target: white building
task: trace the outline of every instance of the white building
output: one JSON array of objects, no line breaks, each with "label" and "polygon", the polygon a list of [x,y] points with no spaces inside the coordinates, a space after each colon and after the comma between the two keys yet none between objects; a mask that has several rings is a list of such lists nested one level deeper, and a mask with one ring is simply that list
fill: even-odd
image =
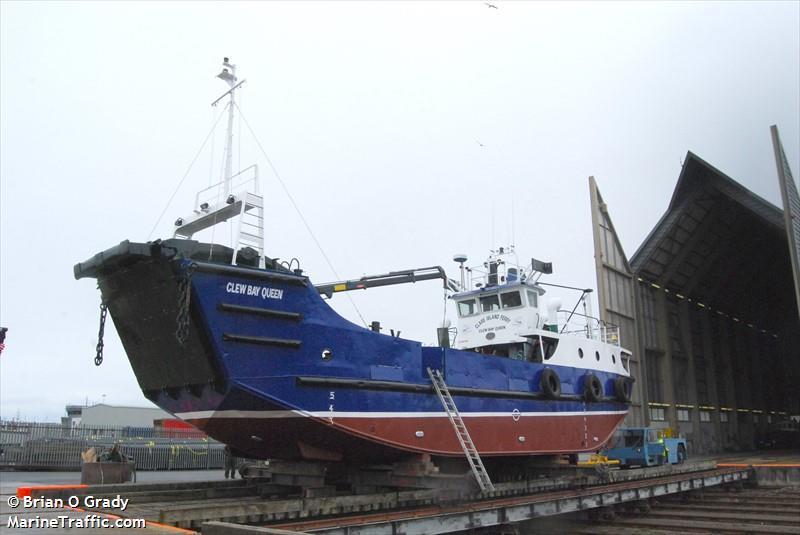
[{"label": "white building", "polygon": [[73,426],[79,425],[86,426],[117,426],[140,427],[153,427],[155,419],[173,419],[174,416],[156,407],[130,406],[117,406],[101,403],[89,406],[70,405],[66,406],[67,417],[62,418],[62,424]]}]

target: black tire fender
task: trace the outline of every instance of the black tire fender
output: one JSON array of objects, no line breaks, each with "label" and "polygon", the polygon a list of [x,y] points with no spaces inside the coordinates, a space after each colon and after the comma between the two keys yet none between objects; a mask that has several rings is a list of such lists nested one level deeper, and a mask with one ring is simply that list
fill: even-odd
[{"label": "black tire fender", "polygon": [[545,396],[550,399],[558,399],[561,394],[561,381],[554,369],[549,368],[545,368],[542,372],[540,380],[540,387]]},{"label": "black tire fender", "polygon": [[618,400],[622,402],[630,402],[631,398],[631,393],[629,388],[630,382],[627,377],[619,376],[614,380],[614,385],[615,395]]},{"label": "black tire fender", "polygon": [[589,373],[584,376],[584,398],[590,402],[597,402],[601,400],[603,396],[603,387],[601,382],[596,375]]}]

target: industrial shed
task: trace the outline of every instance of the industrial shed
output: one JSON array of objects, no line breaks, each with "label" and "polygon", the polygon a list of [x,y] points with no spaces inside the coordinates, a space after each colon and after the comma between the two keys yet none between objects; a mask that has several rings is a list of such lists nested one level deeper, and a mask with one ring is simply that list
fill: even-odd
[{"label": "industrial shed", "polygon": [[[713,452],[754,448],[772,423],[800,413],[800,319],[798,308],[787,226],[796,219],[784,216],[784,211],[759,197],[689,151],[666,213],[628,262],[594,180],[590,178],[601,318],[621,326],[622,338],[637,353],[631,372],[637,379],[628,425],[647,425],[677,428],[688,440],[693,453]],[[796,188],[790,176],[782,177],[797,198]]]},{"label": "industrial shed", "polygon": [[157,407],[127,406],[119,406],[101,403],[88,406],[68,405],[66,409],[68,416],[62,419],[63,424],[71,426],[81,425],[85,427],[96,426],[107,426],[154,427],[154,420],[174,419],[172,415]]}]

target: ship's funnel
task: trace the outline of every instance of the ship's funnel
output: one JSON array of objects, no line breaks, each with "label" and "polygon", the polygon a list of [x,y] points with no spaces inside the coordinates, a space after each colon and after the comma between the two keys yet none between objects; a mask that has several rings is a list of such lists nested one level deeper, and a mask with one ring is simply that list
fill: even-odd
[{"label": "ship's funnel", "polygon": [[563,301],[559,298],[555,297],[547,300],[547,304],[546,306],[548,314],[548,318],[547,325],[556,328],[553,330],[558,331],[558,312],[560,309]]}]

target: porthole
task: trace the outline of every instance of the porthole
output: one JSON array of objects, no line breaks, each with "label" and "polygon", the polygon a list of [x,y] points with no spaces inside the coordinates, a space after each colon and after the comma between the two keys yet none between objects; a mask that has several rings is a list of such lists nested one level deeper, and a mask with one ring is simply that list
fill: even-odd
[{"label": "porthole", "polygon": [[321,356],[323,360],[330,360],[332,357],[332,352],[330,349],[326,348],[327,349],[323,349]]},{"label": "porthole", "polygon": [[600,356],[599,351],[596,351],[595,353],[596,359],[599,363],[600,359]]},{"label": "porthole", "polygon": [[578,350],[579,358],[583,359],[584,355],[582,348],[579,348]]},{"label": "porthole", "polygon": [[616,363],[616,358],[614,354],[612,352],[612,363]]}]

